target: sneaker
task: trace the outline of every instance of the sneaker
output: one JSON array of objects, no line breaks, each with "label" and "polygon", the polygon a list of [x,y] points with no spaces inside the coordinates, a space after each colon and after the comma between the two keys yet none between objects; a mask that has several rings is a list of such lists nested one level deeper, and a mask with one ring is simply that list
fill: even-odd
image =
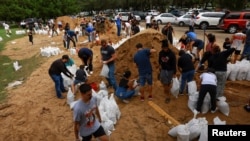
[{"label": "sneaker", "polygon": [[140,98],[141,101],[144,101],[144,97],[142,95]]},{"label": "sneaker", "polygon": [[121,101],[127,104],[129,103],[129,101],[124,99]]},{"label": "sneaker", "polygon": [[149,95],[148,98],[150,100],[154,99],[153,98],[152,95]]},{"label": "sneaker", "polygon": [[215,113],[218,109],[217,108],[217,106],[215,110],[211,110],[211,113]]}]

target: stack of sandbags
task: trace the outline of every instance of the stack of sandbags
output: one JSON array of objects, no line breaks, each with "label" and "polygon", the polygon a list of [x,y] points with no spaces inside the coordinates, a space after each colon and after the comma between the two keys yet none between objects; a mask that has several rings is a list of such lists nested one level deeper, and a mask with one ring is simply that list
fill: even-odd
[{"label": "stack of sandbags", "polygon": [[236,80],[240,81],[242,80],[246,80],[250,81],[250,62],[247,60],[243,59],[242,61],[236,61],[236,63],[234,64],[230,64],[232,63],[227,64],[227,79],[232,81],[236,81]]},{"label": "stack of sandbags", "polygon": [[25,30],[16,30],[16,35],[19,35],[26,34]]},{"label": "stack of sandbags", "polygon": [[62,52],[61,51],[58,47],[47,46],[49,47],[40,48],[40,52],[41,56],[48,57],[56,55],[58,55]]},{"label": "stack of sandbags", "polygon": [[[172,136],[173,137],[177,137],[177,141],[190,141],[198,138],[199,136],[199,140],[204,141],[208,140],[207,139],[205,140],[204,136],[207,136],[207,129],[206,129],[208,122],[206,119],[207,118],[193,118],[193,119],[188,122],[189,123],[179,125],[169,130],[168,134]],[[204,134],[206,135],[201,135]],[[200,138],[202,137],[203,139]]]}]

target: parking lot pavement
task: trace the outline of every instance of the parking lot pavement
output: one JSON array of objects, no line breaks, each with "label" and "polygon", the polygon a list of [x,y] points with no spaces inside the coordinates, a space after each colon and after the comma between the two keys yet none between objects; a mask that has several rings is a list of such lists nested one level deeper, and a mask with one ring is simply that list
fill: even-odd
[{"label": "parking lot pavement", "polygon": [[[222,30],[214,28],[210,28],[206,30],[205,31],[207,34],[210,33],[214,34],[216,37],[216,43],[220,46],[222,47],[224,41],[226,37],[227,37],[231,38],[232,34],[226,33]],[[174,29],[175,33],[175,36],[176,38],[180,38],[185,32],[186,31],[188,30],[188,26],[181,27],[177,25],[172,25]],[[204,30],[200,29],[199,30],[196,26],[195,31],[197,33],[197,37],[200,39],[204,40],[204,34]],[[146,27],[145,26],[145,22],[141,21],[143,22],[140,22],[140,26]],[[160,30],[162,29],[164,25],[158,25],[160,26]],[[207,42],[207,39],[205,39],[205,42]]]}]

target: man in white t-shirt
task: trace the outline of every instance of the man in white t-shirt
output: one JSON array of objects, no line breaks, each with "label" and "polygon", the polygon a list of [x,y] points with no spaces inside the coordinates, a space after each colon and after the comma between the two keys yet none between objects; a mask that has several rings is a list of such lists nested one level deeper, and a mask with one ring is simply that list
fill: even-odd
[{"label": "man in white t-shirt", "polygon": [[146,28],[151,28],[151,15],[147,14],[146,18],[145,16],[146,24]]},{"label": "man in white t-shirt", "polygon": [[242,50],[246,39],[246,36],[243,32],[242,34],[242,29],[238,29],[237,33],[234,34],[231,39],[231,47],[235,48],[234,58],[233,63],[236,63],[237,59],[238,61],[238,56],[239,56]]},{"label": "man in white t-shirt", "polygon": [[204,99],[207,93],[209,93],[211,100],[210,98],[211,104],[211,113],[214,113],[216,110],[216,96],[217,82],[217,78],[215,74],[215,70],[211,68],[208,68],[206,72],[205,72],[200,75],[201,83],[199,94],[196,110],[195,108],[194,112],[199,113],[203,111],[201,111]]},{"label": "man in white t-shirt", "polygon": [[7,37],[8,36],[12,33],[11,32],[9,28],[9,25],[5,23],[3,23],[4,28],[6,32]]},{"label": "man in white t-shirt", "polygon": [[123,24],[125,32],[126,32],[126,36],[131,36],[131,26],[130,22],[125,22],[121,23]]}]

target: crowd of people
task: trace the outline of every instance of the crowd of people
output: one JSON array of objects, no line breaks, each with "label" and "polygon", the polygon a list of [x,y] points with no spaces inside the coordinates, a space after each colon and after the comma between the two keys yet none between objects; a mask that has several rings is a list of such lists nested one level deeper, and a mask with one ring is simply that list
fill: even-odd
[{"label": "crowd of people", "polygon": [[[202,112],[201,109],[206,94],[209,93],[211,98],[211,111],[212,113],[216,112],[216,99],[224,95],[224,88],[225,90],[227,67],[228,59],[234,56],[232,63],[236,63],[236,61],[245,58],[249,59],[250,49],[248,38],[250,38],[250,29],[248,30],[246,35],[240,30],[231,37],[231,39],[227,37],[223,45],[223,50],[216,42],[216,35],[209,33],[204,35],[208,39],[207,43],[197,38],[196,34],[193,30],[185,32],[179,41],[182,46],[177,55],[174,52],[170,47],[173,42],[174,29],[169,22],[161,29],[162,34],[165,35],[165,39],[161,41],[161,50],[157,50],[156,48],[150,48],[144,47],[142,43],[137,43],[135,47],[136,52],[133,57],[134,64],[135,64],[139,74],[138,78],[131,78],[133,72],[129,70],[125,70],[118,84],[115,75],[115,64],[117,57],[115,49],[110,45],[106,39],[102,39],[100,43],[101,45],[100,51],[102,64],[107,66],[109,70],[107,78],[107,87],[113,89],[116,96],[125,103],[129,103],[129,100],[135,95],[139,95],[141,102],[145,101],[146,93],[148,100],[152,100],[154,96],[153,93],[153,69],[150,59],[150,55],[158,52],[158,61],[159,67],[158,74],[158,79],[163,86],[163,90],[165,95],[165,103],[169,103],[171,100],[171,95],[170,91],[173,78],[177,77],[177,72],[180,72],[181,78],[179,91],[179,95],[188,94],[187,83],[193,81],[196,73],[202,68],[206,68],[200,75],[200,85],[198,101],[194,112],[198,113]],[[63,80],[61,74],[62,72],[68,77],[75,80],[72,86],[73,93],[76,94],[75,86],[81,84],[79,87],[81,98],[77,103],[74,109],[75,133],[76,139],[79,140],[79,132],[84,140],[90,140],[93,135],[103,141],[107,140],[104,130],[100,124],[101,118],[98,112],[98,107],[95,99],[92,95],[91,86],[88,80],[84,69],[87,69],[92,75],[93,71],[93,51],[86,47],[84,47],[78,50],[78,56],[82,63],[76,73],[77,74],[73,74],[67,69],[66,64],[70,59],[68,55],[64,55],[59,59],[53,62],[49,70],[49,75],[55,84],[56,94],[59,99],[63,99],[62,93],[67,91],[63,86]],[[131,35],[130,30],[131,26],[127,23],[121,21],[119,15],[116,20],[116,26],[123,24],[127,35]],[[65,35],[70,33],[69,25],[66,24],[65,29]],[[121,28],[117,26],[117,35],[119,36]],[[90,27],[89,23],[83,24],[88,26],[84,28],[85,30]],[[195,53],[191,51],[196,47],[198,51]],[[150,28],[151,24],[147,23],[146,27]],[[204,50],[204,54],[201,54],[200,50]],[[240,55],[243,50],[243,53],[240,58]],[[134,85],[135,80],[137,84]]]}]

